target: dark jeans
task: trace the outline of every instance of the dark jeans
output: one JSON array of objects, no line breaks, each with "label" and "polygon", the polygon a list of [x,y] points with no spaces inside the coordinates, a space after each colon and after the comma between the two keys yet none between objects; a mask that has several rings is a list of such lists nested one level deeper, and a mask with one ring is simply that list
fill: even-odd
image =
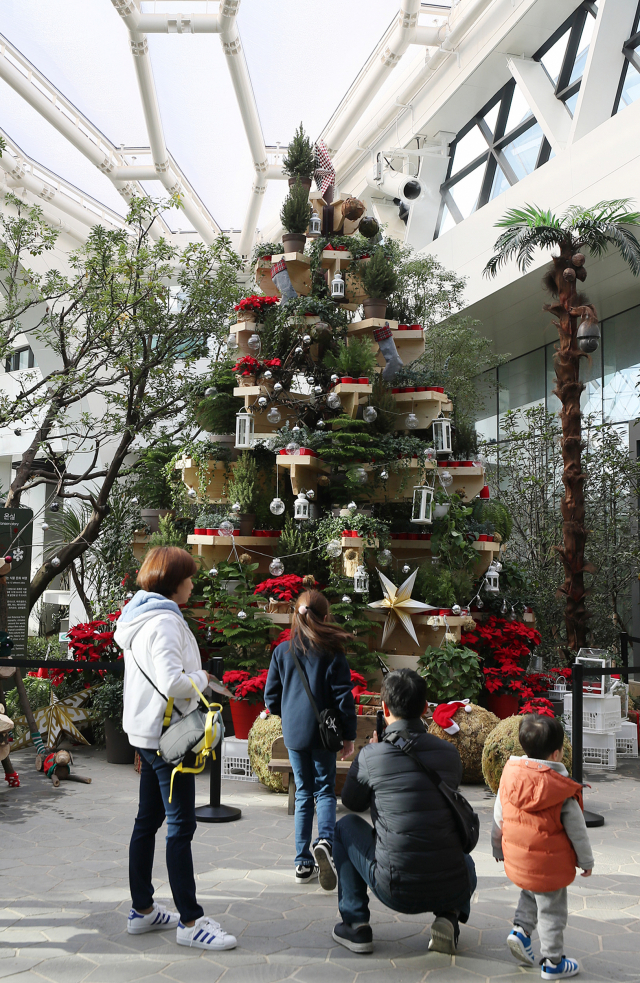
[{"label": "dark jeans", "polygon": [[[405,911],[392,898],[382,892],[375,884],[375,837],[373,827],[361,817],[353,814],[344,817],[337,823],[334,836],[333,855],[338,875],[338,897],[339,909],[343,922],[348,924],[369,923],[368,887],[385,906],[397,911]],[[465,855],[470,884],[462,888],[459,897],[447,901],[446,907],[438,908],[439,911],[458,911],[460,921],[466,922],[470,913],[470,901],[477,883],[474,861],[469,855]]]},{"label": "dark jeans", "polygon": [[130,843],[129,854],[129,875],[133,909],[139,911],[151,907],[154,893],[152,878],[156,833],[167,817],[166,861],[171,891],[182,922],[192,921],[205,914],[197,902],[191,848],[191,841],[196,828],[195,807],[195,775],[178,773],[174,779],[172,801],[168,802],[172,768],[154,750],[138,749],[141,760],[139,807]]},{"label": "dark jeans", "polygon": [[318,838],[326,839],[332,845],[336,820],[336,753],[322,749],[312,750],[298,750],[288,749],[289,759],[291,763],[296,787],[295,798],[295,815],[296,865],[309,865],[315,862],[310,849],[313,828],[314,798],[316,807],[318,827]]}]

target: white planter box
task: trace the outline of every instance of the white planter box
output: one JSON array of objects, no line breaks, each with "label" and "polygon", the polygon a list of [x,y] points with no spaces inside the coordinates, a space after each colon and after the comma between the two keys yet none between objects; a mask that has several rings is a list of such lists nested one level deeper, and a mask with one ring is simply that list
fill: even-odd
[{"label": "white planter box", "polygon": [[[621,704],[620,697],[610,694],[602,695],[595,695],[583,694],[583,732],[606,734],[619,729],[621,721]],[[572,728],[572,692],[564,694],[564,716],[567,728]]]},{"label": "white planter box", "polygon": [[259,782],[258,777],[252,772],[248,752],[248,741],[235,738],[227,738],[223,740],[222,755],[222,778],[231,780],[249,782]]},{"label": "white planter box", "polygon": [[638,729],[636,723],[632,721],[623,720],[620,729],[615,733],[616,741],[616,753],[618,758],[638,758]]}]

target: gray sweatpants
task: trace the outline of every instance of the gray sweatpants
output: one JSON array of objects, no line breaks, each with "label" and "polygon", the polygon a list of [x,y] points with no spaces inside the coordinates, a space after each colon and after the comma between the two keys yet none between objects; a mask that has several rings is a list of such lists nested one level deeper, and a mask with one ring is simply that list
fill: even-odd
[{"label": "gray sweatpants", "polygon": [[537,924],[542,958],[549,958],[555,962],[559,961],[563,954],[563,933],[567,923],[568,915],[567,887],[553,892],[535,894],[527,890],[522,890],[513,921],[531,935]]}]

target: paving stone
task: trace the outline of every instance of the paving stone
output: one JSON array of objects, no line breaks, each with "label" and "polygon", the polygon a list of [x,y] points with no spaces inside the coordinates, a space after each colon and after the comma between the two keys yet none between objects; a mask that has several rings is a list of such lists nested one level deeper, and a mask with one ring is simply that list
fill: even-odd
[{"label": "paving stone", "polygon": [[37,972],[55,983],[81,983],[96,967],[95,962],[77,955],[53,958],[40,961],[35,968]]},{"label": "paving stone", "polygon": [[196,961],[178,961],[166,967],[163,972],[163,976],[181,983],[214,983],[225,971],[223,967],[214,965],[209,961],[201,959]]}]

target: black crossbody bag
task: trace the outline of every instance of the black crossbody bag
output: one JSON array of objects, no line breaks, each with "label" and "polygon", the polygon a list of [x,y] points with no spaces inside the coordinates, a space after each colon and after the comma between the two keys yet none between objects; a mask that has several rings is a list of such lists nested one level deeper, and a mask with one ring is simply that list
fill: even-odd
[{"label": "black crossbody bag", "polygon": [[453,816],[462,847],[465,854],[470,854],[478,843],[480,827],[479,817],[473,809],[466,798],[456,789],[451,788],[435,770],[424,764],[414,747],[414,743],[408,731],[401,732],[396,731],[387,735],[382,739],[401,750],[416,762],[442,794]]},{"label": "black crossbody bag", "polygon": [[300,676],[302,683],[319,725],[320,738],[324,749],[338,753],[343,747],[343,731],[341,722],[337,712],[331,708],[319,712],[309,686],[308,681],[298,659],[293,644],[290,649],[297,671]]}]

